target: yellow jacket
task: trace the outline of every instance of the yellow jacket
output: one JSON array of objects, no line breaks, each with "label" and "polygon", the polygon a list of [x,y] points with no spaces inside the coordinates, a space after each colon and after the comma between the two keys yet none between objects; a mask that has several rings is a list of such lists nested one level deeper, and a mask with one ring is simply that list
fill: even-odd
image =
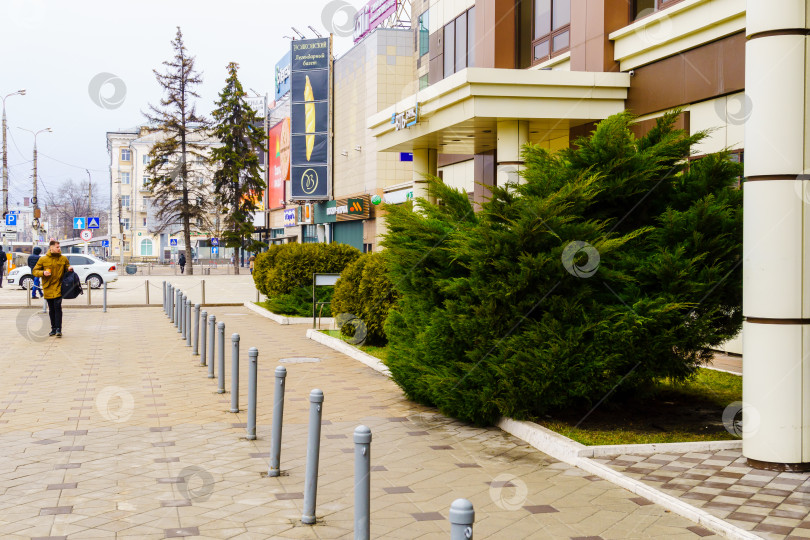
[{"label": "yellow jacket", "polygon": [[[33,276],[42,278],[42,287],[45,299],[53,299],[61,297],[61,280],[70,265],[69,260],[64,256],[60,254],[54,254],[49,251],[45,255],[41,257],[32,271]],[[43,275],[45,270],[50,270],[51,275],[47,276]]]}]

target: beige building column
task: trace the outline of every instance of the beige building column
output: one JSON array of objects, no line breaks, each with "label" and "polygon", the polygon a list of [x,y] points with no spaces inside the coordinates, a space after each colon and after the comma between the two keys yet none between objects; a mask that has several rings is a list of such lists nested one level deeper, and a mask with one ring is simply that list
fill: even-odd
[{"label": "beige building column", "polygon": [[810,470],[810,274],[810,93],[807,88],[810,75],[810,0],[747,0],[745,87],[748,118],[745,127],[744,236],[743,255],[743,453],[752,467],[780,470]]},{"label": "beige building column", "polygon": [[498,120],[497,125],[497,174],[496,185],[503,187],[508,183],[516,183],[520,181],[518,173],[524,167],[521,155],[522,147],[528,142],[529,122],[525,120]]},{"label": "beige building column", "polygon": [[435,201],[435,197],[429,196],[426,176],[437,176],[438,172],[437,167],[437,149],[413,149],[413,189],[414,199],[423,198],[433,202]]}]

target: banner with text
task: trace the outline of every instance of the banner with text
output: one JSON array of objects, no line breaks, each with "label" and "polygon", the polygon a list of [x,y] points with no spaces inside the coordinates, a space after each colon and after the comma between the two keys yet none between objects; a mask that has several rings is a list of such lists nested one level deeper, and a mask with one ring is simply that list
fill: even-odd
[{"label": "banner with text", "polygon": [[290,118],[285,118],[269,130],[268,142],[269,168],[268,197],[268,208],[272,210],[283,207],[285,202],[286,188],[285,183],[290,177]]}]

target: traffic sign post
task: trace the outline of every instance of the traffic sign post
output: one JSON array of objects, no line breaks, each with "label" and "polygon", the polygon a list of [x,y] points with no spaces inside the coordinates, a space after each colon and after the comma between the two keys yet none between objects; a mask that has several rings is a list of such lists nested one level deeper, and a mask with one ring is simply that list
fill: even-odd
[{"label": "traffic sign post", "polygon": [[85,227],[86,221],[84,217],[74,217],[73,220],[73,228],[76,229],[85,229]]},{"label": "traffic sign post", "polygon": [[102,247],[107,248],[111,247],[110,246],[110,241],[108,240],[102,240]]},{"label": "traffic sign post", "polygon": [[96,229],[100,228],[100,221],[99,217],[88,217],[87,220],[87,228],[90,229]]},{"label": "traffic sign post", "polygon": [[211,238],[210,242],[211,244],[211,246],[219,246],[219,238]]},{"label": "traffic sign post", "polygon": [[6,215],[5,221],[5,225],[9,227],[16,227],[17,225],[17,214],[14,214],[10,213]]},{"label": "traffic sign post", "polygon": [[80,238],[85,241],[89,241],[93,238],[93,234],[91,230],[87,229],[83,230],[82,230],[80,234]]},{"label": "traffic sign post", "polygon": [[178,240],[176,239],[170,239],[170,246],[177,246],[178,244]]}]

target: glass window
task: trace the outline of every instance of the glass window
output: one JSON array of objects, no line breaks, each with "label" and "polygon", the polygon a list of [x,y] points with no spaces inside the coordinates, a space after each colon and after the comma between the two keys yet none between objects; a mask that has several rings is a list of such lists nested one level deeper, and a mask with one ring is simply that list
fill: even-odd
[{"label": "glass window", "polygon": [[124,241],[123,244],[123,251],[127,252],[130,251],[130,245],[129,241]]},{"label": "glass window", "polygon": [[146,238],[141,241],[140,246],[140,256],[152,256],[153,252],[153,243],[151,239]]},{"label": "glass window", "polygon": [[467,16],[465,12],[455,19],[455,71],[457,72],[467,67]]},{"label": "glass window", "polygon": [[143,157],[142,159],[143,165],[148,165],[150,161],[149,155],[147,154],[148,155],[143,155]]},{"label": "glass window", "polygon": [[122,207],[129,207],[130,205],[130,196],[128,195],[124,195],[121,197],[121,201]]},{"label": "glass window", "polygon": [[130,161],[131,159],[131,154],[130,149],[126,148],[122,148],[120,157],[121,161]]},{"label": "glass window", "polygon": [[660,10],[665,9],[683,0],[634,0],[632,10],[633,19],[635,20],[646,16]]},{"label": "glass window", "polygon": [[451,22],[444,26],[444,45],[443,49],[444,67],[444,77],[447,77],[455,72],[455,67],[454,63],[455,59],[455,22]]},{"label": "glass window", "polygon": [[467,45],[468,49],[467,58],[467,67],[475,67],[474,56],[474,52],[476,43],[475,38],[475,7],[471,7],[467,13]]},{"label": "glass window", "polygon": [[541,62],[556,54],[569,49],[570,45],[570,21],[571,15],[570,0],[534,0],[534,15],[533,20],[534,26],[533,33],[534,39],[532,43],[533,49],[533,63]]},{"label": "glass window", "polygon": [[128,218],[121,218],[121,223],[123,227],[124,230],[129,230],[130,228],[130,219]]},{"label": "glass window", "polygon": [[429,80],[428,75],[425,75],[419,78],[419,90],[426,88],[429,86]]},{"label": "glass window", "polygon": [[429,51],[429,9],[419,16],[418,21],[418,48],[420,57],[428,53]]},{"label": "glass window", "polygon": [[121,178],[122,184],[130,184],[130,173],[128,172],[122,172],[121,174]]}]

